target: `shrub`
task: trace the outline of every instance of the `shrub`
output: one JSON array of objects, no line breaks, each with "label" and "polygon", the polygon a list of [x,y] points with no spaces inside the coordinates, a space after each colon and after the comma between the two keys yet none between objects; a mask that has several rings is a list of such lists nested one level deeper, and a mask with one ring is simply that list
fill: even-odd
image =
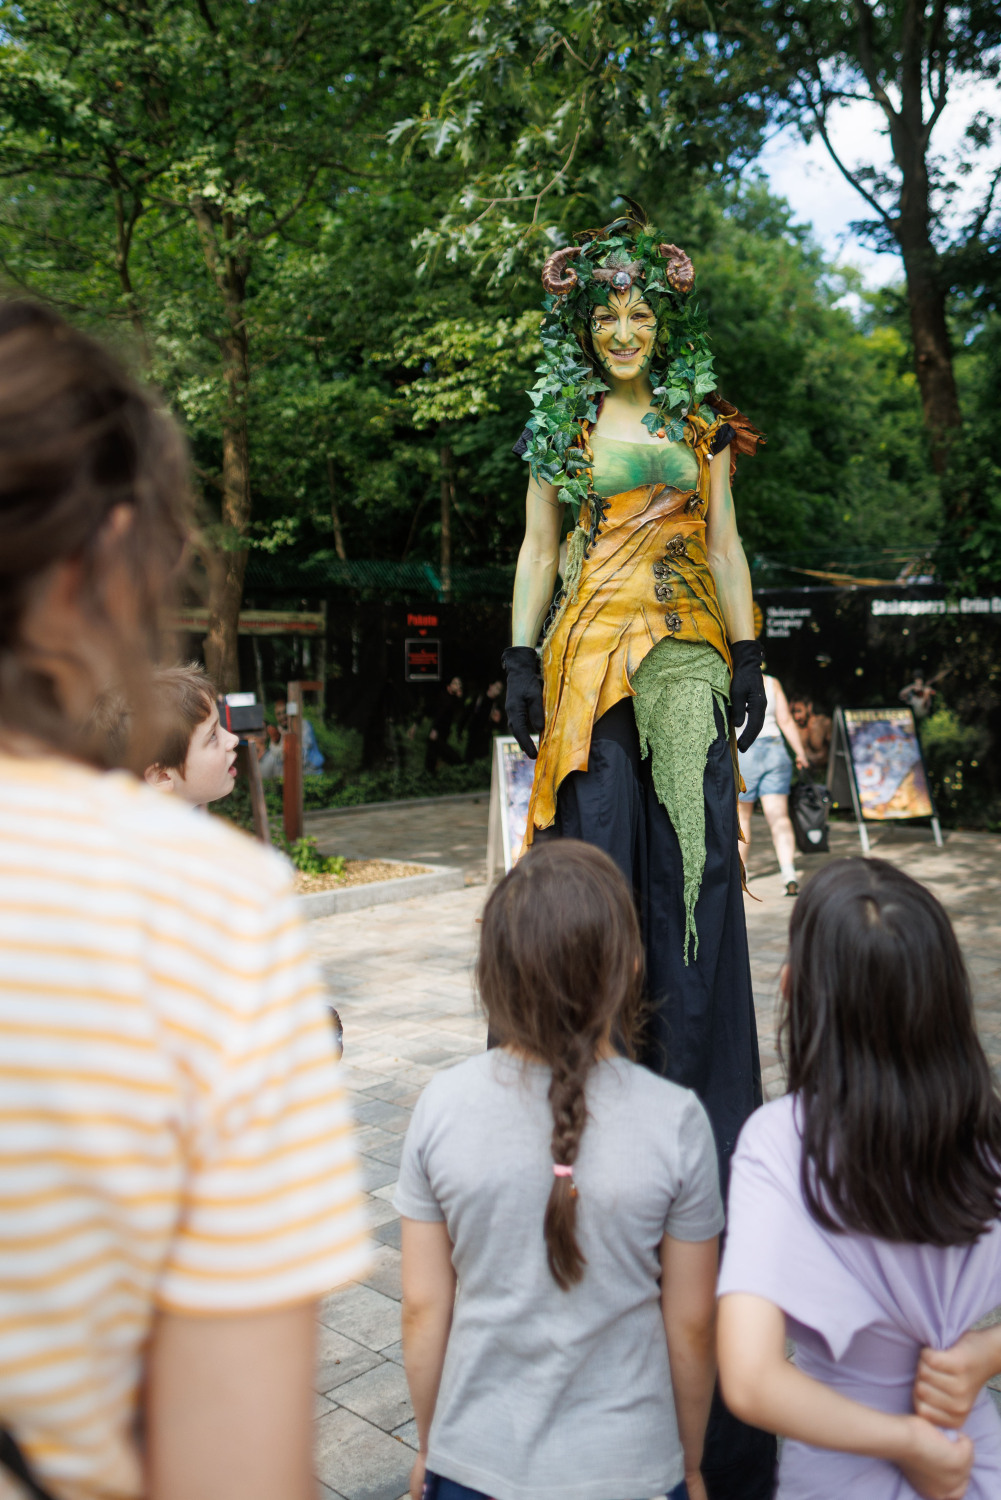
[{"label": "shrub", "polygon": [[990,826],[995,823],[1001,810],[996,805],[987,776],[986,761],[990,748],[990,734],[985,728],[963,722],[952,709],[942,706],[919,724],[920,739],[934,799],[941,819],[949,825]]}]

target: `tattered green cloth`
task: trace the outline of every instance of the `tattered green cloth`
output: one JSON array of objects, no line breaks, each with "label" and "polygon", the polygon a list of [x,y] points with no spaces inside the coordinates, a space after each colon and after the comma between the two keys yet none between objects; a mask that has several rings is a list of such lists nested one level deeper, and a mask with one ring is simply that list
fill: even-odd
[{"label": "tattered green cloth", "polygon": [[713,707],[715,699],[725,716],[729,702],[730,672],[719,652],[708,644],[664,639],[648,653],[630,680],[636,696],[633,701],[642,757],[650,755],[654,788],[670,819],[679,840],[683,864],[685,921],[684,958],[688,965],[690,943],[694,938],[694,957],[698,958],[698,937],[694,915],[705,866],[705,824],[704,777],[709,749],[717,735]]}]

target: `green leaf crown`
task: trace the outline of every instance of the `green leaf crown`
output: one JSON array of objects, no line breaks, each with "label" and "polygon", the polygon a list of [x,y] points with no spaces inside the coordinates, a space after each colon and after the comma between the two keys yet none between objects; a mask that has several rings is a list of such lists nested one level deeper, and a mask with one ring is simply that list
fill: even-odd
[{"label": "green leaf crown", "polygon": [[654,403],[641,420],[652,434],[663,431],[668,441],[693,440],[685,419],[696,414],[709,423],[717,414],[703,399],[717,388],[707,321],[692,292],[680,292],[669,283],[660,238],[647,228],[638,228],[629,220],[618,220],[604,230],[576,237],[587,240],[572,262],[577,281],[567,293],[545,295],[542,331],[543,361],[537,368],[539,379],[528,393],[534,409],[526,424],[531,434],[524,456],[536,481],[556,487],[558,500],[570,506],[575,524],[590,490],[590,453],[581,423],[596,421],[599,395],[609,388],[596,374],[597,362],[591,339],[592,309],[609,302],[610,287],[594,278],[595,269],[642,265],[636,279],[657,320],[651,375]]}]

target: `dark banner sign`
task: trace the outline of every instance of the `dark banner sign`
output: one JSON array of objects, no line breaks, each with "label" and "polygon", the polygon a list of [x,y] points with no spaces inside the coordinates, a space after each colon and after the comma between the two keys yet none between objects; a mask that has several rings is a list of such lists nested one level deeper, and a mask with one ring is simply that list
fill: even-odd
[{"label": "dark banner sign", "polygon": [[405,678],[406,682],[441,681],[441,640],[421,637],[405,639]]}]

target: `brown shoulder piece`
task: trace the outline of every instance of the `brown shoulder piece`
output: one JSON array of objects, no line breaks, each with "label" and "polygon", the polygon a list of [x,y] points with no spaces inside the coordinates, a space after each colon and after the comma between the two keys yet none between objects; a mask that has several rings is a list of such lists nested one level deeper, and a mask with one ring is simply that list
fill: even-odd
[{"label": "brown shoulder piece", "polygon": [[715,393],[708,398],[708,403],[731,429],[730,447],[730,477],[732,482],[735,473],[737,454],[754,456],[759,445],[767,442],[764,434],[745,416],[733,405]]}]

